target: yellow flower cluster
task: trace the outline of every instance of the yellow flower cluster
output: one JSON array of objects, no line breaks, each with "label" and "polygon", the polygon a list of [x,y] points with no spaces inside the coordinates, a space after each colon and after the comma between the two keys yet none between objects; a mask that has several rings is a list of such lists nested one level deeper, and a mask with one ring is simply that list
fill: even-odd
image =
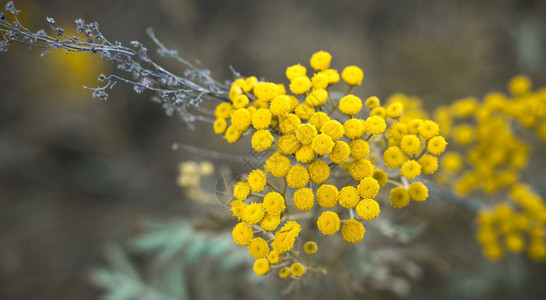
[{"label": "yellow flower cluster", "polygon": [[[421,113],[418,101],[400,94],[393,95],[383,107],[379,98],[373,96],[363,100],[354,94],[333,92],[335,84],[341,80],[350,88],[362,84],[364,73],[358,66],[349,66],[343,69],[340,76],[337,70],[330,67],[332,56],[324,51],[319,51],[310,58],[310,65],[314,72],[309,76],[305,66],[298,64],[287,67],[288,90],[283,84],[258,81],[256,77],[240,78],[234,81],[229,92],[230,101],[219,104],[215,111],[214,131],[232,144],[243,136],[251,135],[251,145],[255,152],[268,151],[264,167],[251,171],[246,180],[237,183],[233,189],[234,200],[231,204],[233,213],[240,221],[233,230],[233,238],[236,243],[247,246],[251,255],[257,259],[254,269],[258,275],[267,274],[273,264],[283,264],[289,256],[293,261],[292,249],[296,246],[302,226],[292,217],[301,212],[308,212],[322,235],[340,234],[346,242],[356,243],[362,240],[366,232],[363,222],[375,219],[380,213],[380,204],[374,200],[383,186],[389,182],[398,187],[391,190],[391,204],[400,209],[408,204],[397,194],[407,195],[407,200],[424,201],[428,195],[428,189],[420,182],[407,183],[422,174],[433,174],[439,166],[437,156],[443,152],[447,144],[444,138],[439,135],[439,125]],[[306,269],[296,263],[289,267],[282,268],[279,274],[281,278],[302,276]],[[331,177],[333,173],[346,175],[352,183],[345,183],[341,186]],[[314,252],[310,243],[303,247],[307,254]],[[412,108],[408,116],[404,113],[405,104]],[[282,190],[274,184],[280,180],[285,184]],[[253,237],[256,232],[262,237]]]}]

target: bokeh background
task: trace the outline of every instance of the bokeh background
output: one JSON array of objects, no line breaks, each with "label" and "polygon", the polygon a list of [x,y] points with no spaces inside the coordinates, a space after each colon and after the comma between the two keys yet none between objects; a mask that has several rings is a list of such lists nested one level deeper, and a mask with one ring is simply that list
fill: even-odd
[{"label": "bokeh background", "polygon": [[[40,58],[40,51],[13,44],[8,52],[0,55],[0,299],[95,299],[102,293],[88,282],[89,267],[104,264],[104,244],[126,240],[139,232],[141,222],[146,219],[202,218],[206,209],[185,199],[184,192],[176,185],[177,163],[187,160],[210,160],[216,165],[228,165],[237,173],[246,171],[240,162],[220,161],[171,147],[175,142],[238,154],[247,153],[244,144],[231,147],[212,133],[210,124],[201,124],[192,132],[179,119],[166,117],[160,106],[150,102],[148,94],[136,95],[130,87],[119,84],[111,92],[107,103],[93,98],[81,85],[97,86],[96,75],[116,72],[112,66],[95,55],[56,53]],[[503,91],[509,78],[517,74],[528,74],[538,86],[546,86],[546,2],[538,0],[456,1],[423,0],[419,1],[229,1],[195,0],[91,1],[21,0],[14,3],[21,12],[21,23],[35,31],[46,26],[45,17],[50,16],[67,29],[74,29],[74,18],[98,22],[107,38],[125,43],[137,39],[152,49],[153,45],[144,33],[151,26],[163,42],[189,61],[199,60],[220,81],[232,79],[229,65],[245,75],[253,75],[284,83],[285,66],[300,62],[306,65],[311,54],[320,49],[333,53],[333,67],[340,69],[351,63],[362,67],[365,74],[364,84],[354,91],[361,96],[376,95],[382,99],[395,92],[421,96],[428,111],[463,96],[481,96],[490,91]],[[516,283],[500,280],[495,288],[480,292],[480,299],[518,298],[524,291],[527,299],[544,299],[545,267],[528,264],[528,275]],[[474,298],[472,294],[464,294],[444,280],[427,276],[417,283],[409,297],[437,299],[439,293],[446,299]],[[471,290],[474,268],[464,265],[456,276],[466,277]],[[167,60],[158,60],[174,71],[184,72],[181,67]],[[471,217],[468,224],[457,224],[467,229],[468,239],[473,239]],[[510,265],[502,264],[491,272],[510,271]],[[544,186],[538,192],[544,197]]]}]

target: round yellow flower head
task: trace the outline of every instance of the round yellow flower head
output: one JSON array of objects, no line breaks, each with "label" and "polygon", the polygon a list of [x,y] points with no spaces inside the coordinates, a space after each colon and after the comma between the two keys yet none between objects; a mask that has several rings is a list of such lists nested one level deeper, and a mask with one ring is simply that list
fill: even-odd
[{"label": "round yellow flower head", "polygon": [[417,161],[413,160],[410,160],[403,163],[401,169],[401,175],[409,179],[413,179],[421,174],[421,166]]},{"label": "round yellow flower head", "polygon": [[367,118],[366,123],[366,127],[368,132],[374,135],[376,135],[380,134],[384,132],[386,128],[386,124],[384,119],[378,116],[372,116]]},{"label": "round yellow flower head", "polygon": [[317,135],[317,131],[314,125],[307,123],[298,126],[296,130],[296,136],[303,146],[304,145],[310,145],[312,142],[314,137]]},{"label": "round yellow flower head", "polygon": [[270,192],[264,197],[263,202],[263,206],[266,212],[272,215],[279,215],[283,212],[286,207],[284,198],[280,193],[276,192]]},{"label": "round yellow flower head", "polygon": [[290,268],[288,267],[284,267],[280,269],[279,273],[279,277],[282,279],[284,279],[290,276],[291,275]]},{"label": "round yellow flower head", "polygon": [[351,186],[344,186],[340,191],[338,197],[339,201],[338,199],[340,205],[345,208],[354,208],[357,204],[360,199],[359,193],[357,189],[355,187]]},{"label": "round yellow flower head", "polygon": [[232,235],[235,242],[236,243],[240,245],[249,245],[253,237],[253,231],[251,226],[243,222],[239,222],[234,228],[232,232]]},{"label": "round yellow flower head", "polygon": [[364,177],[360,182],[357,187],[361,197],[366,198],[374,198],[377,194],[380,188],[379,184],[375,178],[371,177]]},{"label": "round yellow flower head", "polygon": [[322,73],[318,73],[314,75],[311,80],[313,89],[317,89],[317,90],[321,89],[325,89],[328,85],[329,83],[328,76]]},{"label": "round yellow flower head", "polygon": [[244,212],[244,210],[246,207],[248,205],[241,200],[235,200],[230,203],[231,205],[231,210],[234,216],[238,218],[238,220],[241,220]]},{"label": "round yellow flower head", "polygon": [[338,140],[339,141],[335,141],[335,144],[330,154],[329,155],[330,159],[333,163],[340,164],[344,163],[349,158],[350,152],[350,148],[348,144],[342,141]]},{"label": "round yellow flower head", "polygon": [[365,141],[361,139],[357,139],[350,142],[350,155],[356,160],[361,160],[365,159],[368,155],[370,151],[370,149],[369,144]]},{"label": "round yellow flower head", "polygon": [[273,242],[273,248],[279,252],[280,255],[292,249],[302,227],[295,221],[287,221],[275,234]]},{"label": "round yellow flower head", "polygon": [[231,103],[225,102],[221,103],[216,107],[214,115],[218,118],[225,119],[230,118],[233,108]]},{"label": "round yellow flower head", "polygon": [[267,109],[266,109],[260,108],[262,109],[256,109],[258,110],[254,113],[252,115],[251,121],[254,128],[258,130],[268,128],[271,123],[272,116],[271,112]]},{"label": "round yellow flower head", "polygon": [[533,260],[537,262],[542,262],[546,260],[546,245],[542,239],[533,239],[530,244],[528,248],[528,256]]},{"label": "round yellow flower head", "polygon": [[224,136],[226,140],[230,143],[233,143],[239,140],[242,132],[234,127],[235,126],[229,126],[226,131]]},{"label": "round yellow flower head", "polygon": [[251,114],[248,109],[242,108],[236,110],[233,114],[231,118],[232,126],[239,130],[239,131],[243,131],[247,129],[251,122]]},{"label": "round yellow flower head", "polygon": [[475,136],[475,132],[471,125],[465,124],[463,124],[453,128],[453,139],[455,143],[464,146],[469,145],[473,141]]},{"label": "round yellow flower head", "polygon": [[520,234],[514,233],[510,233],[506,235],[505,242],[506,247],[508,251],[515,253],[519,253],[524,249],[525,245],[525,241],[522,235]]},{"label": "round yellow flower head", "polygon": [[343,136],[345,132],[344,133],[344,128],[342,124],[339,121],[335,120],[330,120],[326,122],[325,122],[321,128],[321,132],[329,136],[334,140],[337,140]]},{"label": "round yellow flower head", "polygon": [[272,144],[274,140],[274,138],[270,132],[270,131],[263,129],[264,130],[259,130],[254,133],[252,137],[251,142],[253,149],[259,152],[263,151],[269,148]]},{"label": "round yellow flower head", "polygon": [[323,160],[317,159],[308,165],[308,170],[310,178],[314,183],[321,184],[327,180],[330,174],[330,167]]},{"label": "round yellow flower head", "polygon": [[314,195],[312,189],[308,188],[300,188],[294,192],[294,198],[293,196],[294,205],[301,211],[307,211],[311,209],[313,207],[314,203]]},{"label": "round yellow flower head", "polygon": [[266,274],[270,271],[270,265],[267,259],[263,258],[259,258],[261,259],[256,260],[254,264],[253,269],[256,274],[260,276],[262,276]]},{"label": "round yellow flower head", "polygon": [[294,111],[302,120],[309,120],[309,118],[313,115],[314,111],[314,107],[306,103],[304,103],[302,104],[297,105]]},{"label": "round yellow flower head", "polygon": [[239,95],[235,97],[233,101],[233,107],[237,109],[247,107],[249,103],[249,100],[247,96],[245,95]]},{"label": "round yellow flower head", "polygon": [[304,244],[304,252],[309,255],[312,255],[316,253],[318,249],[316,242],[310,241],[309,241]]},{"label": "round yellow flower head", "polygon": [[278,91],[278,87],[276,84],[269,82],[258,82],[254,87],[254,95],[259,99],[266,101],[268,101],[272,99],[276,96]]},{"label": "round yellow flower head", "polygon": [[291,165],[290,164],[290,159],[287,157],[277,152],[273,154],[266,160],[264,167],[264,168],[267,172],[271,173],[273,176],[278,177],[285,177],[290,169]]},{"label": "round yellow flower head", "polygon": [[379,98],[375,96],[370,96],[372,97],[367,98],[365,102],[366,107],[370,110],[372,110],[376,108],[377,107],[379,107],[380,103],[380,102]]},{"label": "round yellow flower head", "polygon": [[267,180],[266,174],[262,171],[257,169],[258,170],[254,170],[249,174],[248,178],[248,182],[252,191],[254,192],[258,192],[262,191],[265,187]]},{"label": "round yellow flower head", "polygon": [[291,80],[291,82],[289,86],[291,91],[291,92],[297,95],[305,94],[311,87],[311,83],[310,79],[306,76],[301,76]]},{"label": "round yellow flower head", "polygon": [[358,97],[350,94],[345,96],[340,99],[339,104],[339,110],[343,113],[352,116],[358,113],[362,108],[362,100]]},{"label": "round yellow flower head", "polygon": [[308,163],[314,160],[316,155],[315,151],[313,149],[310,145],[303,145],[305,146],[301,146],[297,151],[296,150],[295,157],[298,162],[304,163]]},{"label": "round yellow flower head", "polygon": [[460,170],[462,166],[462,158],[459,153],[453,152],[448,152],[442,156],[441,164],[442,168],[443,169],[450,172],[456,172]]},{"label": "round yellow flower head", "polygon": [[280,115],[279,120],[279,125],[280,129],[283,134],[291,134],[297,131],[297,128],[302,125],[301,122],[300,115],[296,114],[289,113],[286,115],[281,117]]},{"label": "round yellow flower head", "polygon": [[296,277],[300,277],[305,273],[305,269],[301,263],[295,263],[290,266],[290,271],[292,275],[292,276]]},{"label": "round yellow flower head", "polygon": [[217,118],[213,124],[213,127],[215,134],[221,134],[225,132],[227,128],[227,123],[225,119],[223,119],[219,118],[218,120]]},{"label": "round yellow flower head", "polygon": [[386,116],[389,117],[393,118],[397,118],[401,116],[403,112],[403,106],[401,103],[397,102],[390,104],[386,109]]},{"label": "round yellow flower head", "polygon": [[341,233],[344,240],[350,243],[355,243],[360,242],[363,238],[365,233],[365,229],[361,222],[355,219],[351,219],[344,222],[341,228]]},{"label": "round yellow flower head", "polygon": [[323,133],[322,133],[318,135],[317,135],[312,139],[312,143],[311,146],[314,152],[320,155],[322,155],[329,154],[332,150],[335,144],[331,137]]},{"label": "round yellow flower head", "polygon": [[430,155],[423,155],[418,161],[421,166],[421,170],[423,174],[432,174],[437,171],[438,167],[438,158],[434,156]]},{"label": "round yellow flower head", "polygon": [[326,113],[322,112],[316,112],[310,117],[309,122],[310,124],[314,125],[317,130],[319,130],[322,128],[323,124],[330,120],[329,116]]},{"label": "round yellow flower head", "polygon": [[426,186],[423,183],[419,182],[412,182],[409,187],[409,192],[411,199],[412,199],[419,202],[424,201],[425,201],[428,196],[428,190]]},{"label": "round yellow flower head", "polygon": [[419,150],[421,146],[421,143],[418,137],[414,135],[406,135],[402,137],[402,139],[400,145],[401,150],[407,154],[410,155],[416,154]]},{"label": "round yellow flower head", "polygon": [[288,186],[292,187],[293,188],[303,188],[308,182],[310,178],[309,176],[308,169],[303,166],[299,165],[295,165],[290,168],[290,169],[286,177],[287,182]]},{"label": "round yellow flower head", "polygon": [[248,196],[250,192],[250,186],[248,183],[244,182],[237,182],[235,186],[234,187],[234,191],[233,193],[235,198],[239,200],[244,200],[249,197]]},{"label": "round yellow flower head", "polygon": [[243,212],[243,221],[244,221],[250,224],[255,224],[261,221],[264,216],[265,212],[262,203],[255,203],[255,202],[246,206]]},{"label": "round yellow flower head", "polygon": [[355,66],[348,66],[347,68],[346,66],[342,72],[341,76],[344,82],[352,86],[361,85],[364,76],[363,72],[359,67]]},{"label": "round yellow flower head", "polygon": [[325,103],[326,100],[328,96],[328,92],[326,90],[322,89],[315,89],[309,93],[306,97],[306,101],[305,103],[312,107],[319,106]]},{"label": "round yellow flower head", "polygon": [[343,125],[345,133],[345,137],[346,137],[352,140],[356,139],[360,137],[364,134],[365,130],[364,126],[365,122],[361,122],[361,120],[357,119],[348,119]]},{"label": "round yellow flower head", "polygon": [[332,211],[324,211],[319,217],[317,221],[317,225],[319,230],[325,235],[330,235],[334,234],[339,231],[340,227],[340,220],[338,214]]},{"label": "round yellow flower head", "polygon": [[382,107],[377,107],[373,109],[372,109],[370,113],[370,117],[376,116],[381,118],[384,119],[386,118],[386,110]]},{"label": "round yellow flower head", "polygon": [[316,192],[316,196],[317,202],[321,207],[327,208],[331,208],[335,206],[337,204],[338,200],[338,188],[332,185],[324,184],[319,187]]},{"label": "round yellow flower head", "polygon": [[279,95],[281,96],[276,96],[272,101],[270,107],[271,113],[276,116],[283,116],[287,114],[290,110],[291,101],[289,97],[285,95]]},{"label": "round yellow flower head", "polygon": [[483,252],[484,256],[488,259],[492,261],[498,261],[503,256],[503,252],[501,248],[498,244],[494,243],[484,245]]},{"label": "round yellow flower head", "polygon": [[386,184],[388,179],[387,174],[386,172],[380,169],[376,168],[375,167],[374,172],[372,177],[377,180],[378,183],[380,187],[382,187]]},{"label": "round yellow flower head", "polygon": [[436,122],[429,120],[425,120],[418,128],[419,133],[423,138],[427,139],[431,138],[439,134],[439,126]]},{"label": "round yellow flower head", "polygon": [[251,240],[250,244],[248,246],[248,250],[251,256],[257,259],[266,258],[268,255],[270,250],[269,247],[268,243],[263,239],[259,237]]},{"label": "round yellow flower head", "polygon": [[320,71],[328,69],[329,66],[332,58],[331,54],[327,52],[323,51],[319,51],[315,53],[314,53],[311,58],[310,60],[310,64],[315,70]]},{"label": "round yellow flower head", "polygon": [[408,132],[411,134],[415,135],[419,134],[418,128],[423,122],[423,120],[417,119],[413,119],[415,120],[411,120],[408,124]]},{"label": "round yellow flower head", "polygon": [[268,262],[271,264],[278,264],[280,260],[280,256],[278,251],[274,250],[272,250],[269,254],[268,258]]},{"label": "round yellow flower head", "polygon": [[326,75],[328,78],[329,85],[330,84],[334,84],[340,81],[340,76],[337,70],[333,69],[327,69],[319,73]]},{"label": "round yellow flower head", "polygon": [[508,89],[513,95],[518,96],[524,95],[530,91],[532,87],[532,83],[529,77],[524,75],[518,75],[514,77],[508,82]]},{"label": "round yellow flower head", "polygon": [[301,145],[298,140],[296,136],[292,134],[288,134],[290,135],[281,135],[277,141],[277,146],[280,153],[285,154],[289,154],[287,155],[294,154],[299,149]]},{"label": "round yellow flower head", "polygon": [[402,151],[399,147],[393,146],[386,149],[383,155],[383,157],[386,165],[391,168],[397,168],[401,166],[404,162],[405,161],[405,157]]},{"label": "round yellow flower head", "polygon": [[410,195],[408,191],[408,190],[403,187],[396,187],[391,190],[390,195],[390,201],[391,205],[395,207],[400,209],[407,206],[409,204],[410,200]]},{"label": "round yellow flower head", "polygon": [[376,201],[372,199],[362,199],[356,206],[356,211],[357,213],[363,220],[370,221],[376,218],[380,213],[380,207],[377,201]]},{"label": "round yellow flower head", "polygon": [[260,221],[260,225],[264,230],[269,231],[275,230],[280,224],[281,220],[279,215],[273,215],[266,213],[262,220]]},{"label": "round yellow flower head", "polygon": [[251,76],[247,78],[242,86],[243,91],[249,93],[247,92],[251,92],[255,85],[258,81],[256,77],[255,76]]},{"label": "round yellow flower head", "polygon": [[435,155],[439,155],[444,152],[447,145],[447,142],[446,142],[444,137],[440,136],[435,136],[429,140],[427,147],[427,149],[431,154]]},{"label": "round yellow flower head", "polygon": [[370,177],[373,176],[374,166],[369,160],[363,159],[365,160],[360,160],[353,162],[349,170],[351,175],[355,180],[359,181],[366,177]]},{"label": "round yellow flower head", "polygon": [[294,65],[287,67],[286,71],[286,75],[287,79],[291,81],[297,78],[298,77],[306,76],[306,67],[305,67],[300,64],[295,64],[297,65]]}]

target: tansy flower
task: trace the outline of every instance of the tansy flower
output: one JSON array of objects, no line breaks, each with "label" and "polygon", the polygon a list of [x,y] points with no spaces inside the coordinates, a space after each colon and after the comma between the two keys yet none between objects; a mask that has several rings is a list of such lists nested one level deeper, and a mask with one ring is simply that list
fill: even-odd
[{"label": "tansy flower", "polygon": [[313,138],[317,135],[317,131],[315,127],[311,124],[307,123],[298,126],[296,130],[296,136],[301,143],[301,144],[306,145],[310,145],[312,142]]},{"label": "tansy flower", "polygon": [[234,216],[238,218],[238,220],[241,220],[243,216],[244,210],[246,207],[248,205],[241,200],[235,200],[230,203],[231,207],[231,210]]},{"label": "tansy flower", "polygon": [[328,77],[324,74],[320,73],[318,73],[314,75],[311,80],[313,89],[324,89],[328,86],[329,82]]},{"label": "tansy flower", "polygon": [[325,235],[330,235],[335,234],[338,230],[339,232],[340,224],[340,220],[338,214],[332,211],[324,211],[319,217],[317,221],[317,225],[319,230]]},{"label": "tansy flower", "polygon": [[285,177],[290,169],[291,165],[290,164],[290,159],[277,152],[273,154],[266,160],[265,166],[264,164],[264,169],[271,174],[276,177]]},{"label": "tansy flower", "polygon": [[381,118],[384,119],[386,118],[386,112],[384,108],[382,107],[377,107],[373,109],[372,109],[369,116],[371,117],[376,116]]},{"label": "tansy flower", "polygon": [[318,154],[320,155],[329,154],[332,150],[335,144],[331,137],[323,133],[321,133],[313,138],[311,146],[314,151]]},{"label": "tansy flower", "polygon": [[272,116],[271,112],[267,109],[256,109],[258,110],[254,113],[252,115],[251,121],[254,128],[258,130],[268,128],[271,123]]},{"label": "tansy flower", "polygon": [[254,133],[252,137],[251,142],[253,149],[259,152],[263,151],[271,147],[272,143],[274,140],[274,138],[270,132],[270,131],[263,129],[265,130],[259,130]]},{"label": "tansy flower", "polygon": [[235,97],[233,101],[233,107],[236,109],[243,108],[247,107],[249,103],[249,99],[248,98],[246,95],[239,95]]},{"label": "tansy flower", "polygon": [[397,168],[401,166],[404,163],[405,157],[400,148],[396,147],[397,146],[393,146],[388,148],[387,149],[383,155],[384,160],[386,165],[391,168]]},{"label": "tansy flower", "polygon": [[450,172],[456,172],[460,170],[462,166],[462,158],[458,153],[454,152],[448,152],[442,156],[441,164],[443,169]]},{"label": "tansy flower", "polygon": [[473,129],[470,125],[464,124],[463,124],[454,128],[452,133],[453,139],[455,143],[460,145],[465,146],[471,143],[474,139],[475,133]]},{"label": "tansy flower", "polygon": [[243,222],[239,222],[234,228],[232,232],[232,235],[235,242],[236,243],[240,245],[249,245],[253,237],[253,231],[251,226]]},{"label": "tansy flower", "polygon": [[350,155],[356,160],[361,160],[365,159],[368,155],[370,151],[370,149],[369,144],[365,141],[361,139],[358,139],[351,141],[349,145],[350,147]]},{"label": "tansy flower", "polygon": [[304,163],[308,163],[312,161],[316,158],[315,157],[316,153],[314,151],[311,146],[307,145],[303,145],[305,146],[301,146],[297,151],[296,150],[295,157],[298,162]]},{"label": "tansy flower", "polygon": [[242,108],[236,110],[233,114],[231,118],[232,126],[238,130],[243,131],[247,129],[251,122],[251,114],[248,109]]},{"label": "tansy flower", "polygon": [[444,152],[447,144],[444,137],[440,136],[435,136],[428,141],[427,149],[431,154],[435,155],[439,155]]},{"label": "tansy flower", "polygon": [[340,191],[338,196],[338,200],[340,205],[345,208],[354,208],[357,204],[360,199],[360,196],[358,191],[355,187],[351,186],[344,186]]},{"label": "tansy flower", "polygon": [[309,180],[309,174],[307,168],[304,167],[300,165],[295,165],[290,168],[290,169],[286,177],[287,182],[288,186],[292,187],[293,188],[301,188],[305,186],[308,182]]},{"label": "tansy flower", "polygon": [[362,199],[356,206],[356,211],[357,213],[363,220],[370,221],[376,218],[380,213],[380,207],[377,201],[376,201],[372,199]]},{"label": "tansy flower", "polygon": [[358,222],[360,221],[353,219],[351,219],[344,222],[341,228],[341,233],[344,240],[350,243],[355,243],[360,242],[363,238],[365,233],[365,229],[361,222]]},{"label": "tansy flower", "polygon": [[292,134],[288,134],[290,135],[283,135],[278,138],[277,143],[277,147],[280,153],[285,154],[289,154],[287,155],[293,154],[299,149],[301,145],[298,140],[296,136]]},{"label": "tansy flower", "polygon": [[353,162],[349,170],[351,175],[354,179],[359,181],[366,177],[371,177],[373,174],[374,169],[374,165],[368,160],[364,159],[365,160],[360,160]]},{"label": "tansy flower", "polygon": [[290,110],[290,105],[291,101],[289,97],[285,95],[279,95],[281,96],[276,96],[272,101],[270,107],[271,113],[276,116],[283,116],[287,114]]},{"label": "tansy flower", "polygon": [[397,118],[401,116],[403,111],[403,106],[401,103],[397,102],[390,104],[386,109],[386,116],[393,118]]},{"label": "tansy flower", "polygon": [[438,161],[437,157],[430,155],[423,155],[418,161],[421,166],[421,170],[423,174],[433,174],[438,168]]},{"label": "tansy flower", "polygon": [[312,189],[308,188],[300,188],[294,192],[294,205],[301,211],[307,211],[311,209],[313,207],[314,203],[314,195]]},{"label": "tansy flower", "polygon": [[321,184],[327,180],[330,174],[330,168],[323,160],[317,159],[311,163],[309,164],[307,168],[308,168],[310,178],[314,183]]},{"label": "tansy flower", "polygon": [[309,241],[304,244],[304,252],[309,255],[312,255],[316,253],[318,249],[316,242],[310,241]]},{"label": "tansy flower", "polygon": [[335,144],[332,150],[329,155],[330,159],[333,163],[340,164],[345,162],[348,158],[350,154],[350,148],[348,144],[342,141],[338,140],[339,141],[335,141]]},{"label": "tansy flower", "polygon": [[258,81],[256,77],[255,76],[251,76],[247,78],[246,79],[243,85],[242,86],[243,91],[249,93],[247,92],[251,92],[254,86]]},{"label": "tansy flower", "polygon": [[517,75],[512,78],[508,83],[508,89],[513,95],[518,96],[522,95],[526,93],[531,90],[532,84],[532,83],[529,77],[524,75]]},{"label": "tansy flower", "polygon": [[213,127],[215,134],[221,134],[225,132],[227,128],[227,123],[225,119],[223,119],[219,118],[218,120],[217,118],[213,124]]},{"label": "tansy flower", "polygon": [[302,120],[307,120],[313,115],[314,111],[314,107],[308,104],[304,103],[302,104],[297,105],[294,111]]},{"label": "tansy flower", "polygon": [[343,97],[342,97],[339,102],[339,110],[343,113],[352,116],[358,113],[362,108],[362,103],[361,99],[356,96],[352,95],[347,95]]},{"label": "tansy flower", "polygon": [[270,265],[267,259],[263,258],[262,258],[255,261],[253,268],[254,271],[257,275],[262,276],[266,274],[270,271]]},{"label": "tansy flower", "polygon": [[359,67],[355,66],[349,66],[343,69],[341,76],[344,82],[352,86],[361,85],[364,76],[363,72]]},{"label": "tansy flower", "polygon": [[379,183],[372,177],[364,177],[360,182],[357,187],[361,197],[366,198],[374,198],[377,194],[380,188]]},{"label": "tansy flower", "polygon": [[245,207],[242,219],[247,223],[251,224],[255,224],[261,221],[264,216],[265,212],[262,203],[257,203],[253,202]]},{"label": "tansy flower", "polygon": [[335,206],[338,200],[338,191],[336,187],[332,185],[324,184],[319,187],[316,192],[316,196],[317,202],[321,207],[327,208],[331,208]]},{"label": "tansy flower", "polygon": [[300,64],[295,64],[297,65],[294,65],[287,67],[286,71],[286,75],[287,79],[291,81],[297,78],[298,77],[306,76],[306,68]]},{"label": "tansy flower", "polygon": [[332,57],[330,53],[323,51],[318,51],[311,56],[310,63],[311,65],[315,70],[320,71],[327,69],[329,67]]},{"label": "tansy flower", "polygon": [[314,125],[317,130],[319,130],[322,128],[323,124],[330,120],[329,116],[326,113],[322,112],[316,112],[310,117],[309,122],[310,124]]},{"label": "tansy flower", "polygon": [[326,100],[328,96],[328,92],[326,90],[322,89],[315,89],[309,93],[308,94],[305,99],[307,99],[305,103],[311,106],[319,106],[325,103]]},{"label": "tansy flower", "polygon": [[427,139],[431,138],[439,134],[439,125],[433,121],[429,120],[425,120],[418,128],[419,133],[423,138]]},{"label": "tansy flower", "polygon": [[370,96],[372,97],[367,98],[365,102],[366,107],[370,110],[372,110],[380,105],[380,101],[378,97],[374,96]]},{"label": "tansy flower", "polygon": [[408,132],[411,134],[415,135],[419,134],[418,127],[422,124],[423,120],[418,119],[414,119],[408,123]]},{"label": "tansy flower", "polygon": [[278,264],[280,260],[280,256],[277,250],[272,250],[269,255],[268,258],[268,262],[271,264]]},{"label": "tansy flower", "polygon": [[275,230],[280,224],[281,220],[279,215],[273,215],[266,213],[263,218],[260,222],[260,225],[264,230],[269,231]]},{"label": "tansy flower", "polygon": [[380,169],[376,168],[375,167],[374,172],[372,177],[377,180],[378,183],[380,187],[382,187],[386,184],[388,179],[387,174],[386,172]]},{"label": "tansy flower", "polygon": [[268,101],[267,100],[257,99],[252,102],[252,107],[255,107],[257,109],[268,109],[269,105]]},{"label": "tansy flower", "polygon": [[248,246],[248,250],[251,256],[252,256],[257,259],[266,258],[268,255],[270,250],[269,247],[268,243],[263,239],[258,237],[251,240],[250,244]]},{"label": "tansy flower", "polygon": [[295,94],[297,95],[304,94],[309,90],[311,86],[311,82],[307,76],[301,76],[292,80],[289,86],[291,91]]},{"label": "tansy flower", "polygon": [[254,170],[249,174],[248,178],[248,182],[253,192],[258,192],[262,191],[265,187],[267,180],[267,178],[264,172],[260,170]]},{"label": "tansy flower", "polygon": [[274,98],[277,94],[278,87],[276,84],[268,82],[258,82],[254,87],[254,93],[257,98],[263,100],[268,101]]},{"label": "tansy flower", "polygon": [[419,202],[424,201],[425,201],[428,196],[428,190],[424,184],[420,182],[412,182],[409,187],[409,194],[411,198],[412,199]]},{"label": "tansy flower", "polygon": [[270,192],[264,197],[263,202],[263,207],[267,213],[271,214],[272,215],[280,215],[284,210],[286,207],[284,198],[280,193],[276,192]]},{"label": "tansy flower", "polygon": [[378,116],[372,116],[367,118],[366,123],[366,127],[368,132],[374,135],[376,135],[380,134],[384,132],[386,128],[386,124],[384,119]]},{"label": "tansy flower", "polygon": [[339,82],[340,78],[338,71],[334,69],[327,69],[319,73],[326,75],[328,78],[329,85],[330,84],[334,84],[338,82]]},{"label": "tansy flower", "polygon": [[236,199],[241,200],[245,200],[248,196],[250,192],[250,186],[248,183],[244,182],[237,182],[235,186],[234,185],[234,190],[233,194]]},{"label": "tansy flower", "polygon": [[275,234],[273,242],[273,248],[279,252],[280,255],[292,249],[294,245],[295,241],[299,234],[301,230],[301,226],[295,221],[287,221]]},{"label": "tansy flower", "polygon": [[291,275],[290,268],[288,267],[284,267],[280,269],[279,273],[279,277],[282,279],[284,279]]},{"label": "tansy flower", "polygon": [[421,143],[418,137],[414,135],[406,135],[402,137],[402,139],[400,145],[401,150],[405,152],[406,154],[411,155],[416,154],[419,150],[421,146]]},{"label": "tansy flower", "polygon": [[233,109],[232,104],[227,102],[222,102],[224,103],[220,103],[216,108],[214,113],[217,118],[225,119],[230,118],[231,113]]},{"label": "tansy flower", "polygon": [[409,179],[413,179],[421,174],[421,165],[417,162],[414,160],[410,160],[403,163],[401,169],[401,175]]},{"label": "tansy flower", "polygon": [[226,131],[224,136],[226,140],[230,143],[233,143],[239,140],[241,135],[241,131],[237,129],[233,126],[229,126]]},{"label": "tansy flower", "polygon": [[345,132],[344,133],[344,128],[342,124],[339,121],[335,120],[330,120],[326,122],[325,122],[321,128],[321,132],[329,136],[334,140],[337,140],[343,136]]},{"label": "tansy flower", "polygon": [[390,195],[390,201],[391,205],[395,207],[400,209],[408,205],[410,200],[410,196],[408,190],[403,187],[396,187],[391,190]]},{"label": "tansy flower", "polygon": [[360,137],[364,134],[365,130],[364,126],[365,122],[361,122],[361,120],[357,119],[348,119],[343,125],[343,126],[345,133],[345,137],[346,137],[352,140],[356,139]]},{"label": "tansy flower", "polygon": [[292,275],[292,276],[296,277],[300,277],[305,273],[305,269],[301,263],[295,263],[290,266],[290,271]]}]

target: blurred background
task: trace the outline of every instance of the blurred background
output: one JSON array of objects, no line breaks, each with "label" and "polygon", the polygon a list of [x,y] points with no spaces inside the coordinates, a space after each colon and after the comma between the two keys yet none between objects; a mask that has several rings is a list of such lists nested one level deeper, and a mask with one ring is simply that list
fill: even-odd
[{"label": "blurred background", "polygon": [[[40,52],[21,45],[14,45],[0,57],[0,299],[95,299],[102,293],[88,281],[88,268],[104,264],[104,245],[112,241],[123,242],[138,233],[143,220],[193,219],[203,217],[205,208],[187,200],[183,191],[176,185],[177,163],[187,160],[209,160],[216,166],[227,165],[236,173],[247,172],[239,161],[223,161],[172,148],[174,142],[238,154],[246,153],[244,142],[228,148],[226,142],[213,134],[210,124],[201,124],[192,132],[179,119],[166,117],[161,107],[151,102],[148,94],[136,95],[130,87],[119,84],[112,90],[108,102],[92,99],[90,92],[82,89],[82,85],[97,86],[97,74],[117,72],[97,55],[56,53],[40,58]],[[364,84],[354,92],[361,97],[376,95],[382,99],[395,92],[420,96],[428,112],[440,105],[465,96],[480,97],[490,91],[504,91],[509,78],[517,74],[528,74],[537,86],[546,86],[546,1],[537,0],[457,1],[424,0],[420,1],[227,1],[195,0],[91,1],[21,0],[16,2],[22,24],[34,31],[46,27],[46,16],[52,17],[68,31],[75,29],[74,20],[81,17],[87,22],[97,21],[106,37],[127,44],[133,40],[141,40],[150,50],[154,48],[144,31],[151,26],[159,39],[189,61],[199,60],[219,81],[232,80],[230,65],[242,74],[285,83],[284,67],[297,63],[307,64],[311,54],[322,49],[333,54],[333,67],[339,69],[352,64],[360,66],[365,72]],[[545,299],[545,266],[528,264],[527,274],[515,282],[499,280],[491,287],[478,293],[462,293],[460,289],[472,289],[476,266],[462,265],[455,276],[465,278],[465,284],[455,287],[446,280],[426,276],[415,284],[409,297],[436,299],[440,292],[448,299],[513,299],[524,293],[527,299]],[[466,230],[467,238],[473,240],[472,216],[465,216],[467,224],[452,224]],[[174,72],[184,72],[181,67],[168,60],[157,59]],[[508,272],[510,265],[502,262],[490,272]],[[471,253],[480,255],[477,243]]]}]

